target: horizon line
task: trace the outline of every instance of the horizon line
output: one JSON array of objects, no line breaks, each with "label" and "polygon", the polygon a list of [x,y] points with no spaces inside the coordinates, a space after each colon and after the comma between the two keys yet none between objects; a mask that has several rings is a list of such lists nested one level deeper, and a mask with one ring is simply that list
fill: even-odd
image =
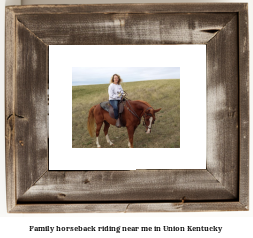
[{"label": "horizon line", "polygon": [[[180,78],[175,78],[171,79],[157,79],[143,80],[136,81],[122,82],[123,83],[128,83],[139,82],[150,81],[154,80],[152,81],[157,80],[180,80]],[[108,83],[104,83],[90,84],[84,84],[76,85],[72,85],[72,87],[75,86],[80,86],[95,85],[99,85],[108,84],[106,85],[110,84],[110,82]]]}]

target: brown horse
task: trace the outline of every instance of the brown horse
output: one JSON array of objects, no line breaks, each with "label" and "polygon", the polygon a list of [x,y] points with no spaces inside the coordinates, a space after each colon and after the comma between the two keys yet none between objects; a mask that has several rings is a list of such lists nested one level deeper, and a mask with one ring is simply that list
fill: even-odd
[{"label": "brown horse", "polygon": [[[154,110],[147,102],[138,100],[134,101],[130,100],[127,100],[124,107],[124,110],[121,115],[121,120],[126,127],[128,132],[129,139],[128,146],[133,149],[133,136],[135,131],[137,127],[140,124],[142,116],[144,119],[144,124],[146,129],[145,132],[150,134],[152,125],[155,121],[155,113],[161,110],[161,108]],[[98,148],[101,147],[98,140],[99,133],[103,123],[104,123],[104,131],[106,138],[108,144],[113,145],[109,138],[108,134],[108,130],[111,125],[116,125],[116,119],[112,118],[107,111],[101,108],[100,103],[90,108],[89,112],[87,125],[90,136],[93,137],[95,129],[95,122],[96,124],[96,143]]]}]

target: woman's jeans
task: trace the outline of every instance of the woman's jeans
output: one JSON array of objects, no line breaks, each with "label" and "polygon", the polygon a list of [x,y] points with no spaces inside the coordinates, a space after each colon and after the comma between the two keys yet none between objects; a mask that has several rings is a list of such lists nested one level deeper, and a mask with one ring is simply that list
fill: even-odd
[{"label": "woman's jeans", "polygon": [[118,114],[118,106],[119,100],[109,100],[109,101],[112,106],[114,110],[114,113],[115,119],[118,119],[119,115]]}]

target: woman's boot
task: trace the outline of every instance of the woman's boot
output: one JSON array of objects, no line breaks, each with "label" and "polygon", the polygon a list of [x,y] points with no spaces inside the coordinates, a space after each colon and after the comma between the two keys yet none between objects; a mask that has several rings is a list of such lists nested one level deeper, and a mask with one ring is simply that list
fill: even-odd
[{"label": "woman's boot", "polygon": [[118,118],[116,122],[116,127],[120,128],[121,126],[120,122],[120,118]]}]

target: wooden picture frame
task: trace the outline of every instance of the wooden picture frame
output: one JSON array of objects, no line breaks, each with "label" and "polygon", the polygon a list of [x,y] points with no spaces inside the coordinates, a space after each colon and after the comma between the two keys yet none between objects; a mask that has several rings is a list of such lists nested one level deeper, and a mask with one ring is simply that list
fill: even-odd
[{"label": "wooden picture frame", "polygon": [[[7,211],[13,213],[33,213],[62,212],[66,213],[89,212],[146,212],[227,211],[247,211],[249,203],[249,64],[248,7],[247,3],[153,4],[49,5],[29,6],[6,6],[6,107],[5,111],[6,133],[6,170],[7,192]],[[132,45],[155,44],[206,44],[207,66],[207,136],[206,170],[147,170],[125,171],[48,171],[48,97],[47,99],[49,45],[73,45],[113,45],[128,44]],[[155,34],[153,29],[159,27],[160,35]],[[107,25],[108,21],[114,24]]]}]

